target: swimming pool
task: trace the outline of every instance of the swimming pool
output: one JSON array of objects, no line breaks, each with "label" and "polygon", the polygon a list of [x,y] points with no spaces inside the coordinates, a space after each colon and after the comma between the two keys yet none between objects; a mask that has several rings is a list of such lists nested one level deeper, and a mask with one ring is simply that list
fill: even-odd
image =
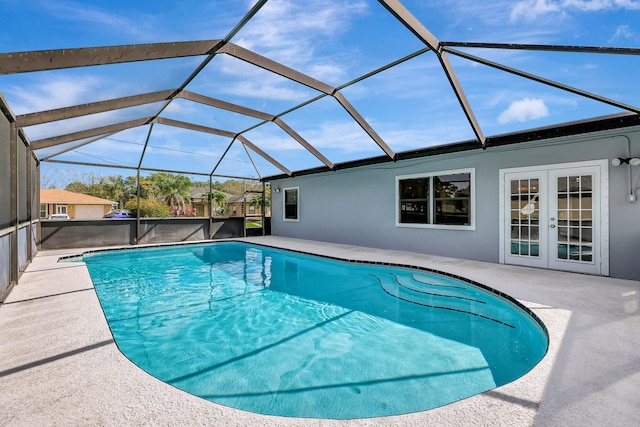
[{"label": "swimming pool", "polygon": [[543,326],[515,303],[461,280],[414,269],[346,262],[236,242],[215,243],[89,253],[84,258],[118,348],[136,365],[168,384],[217,403],[262,414],[302,417],[345,419],[401,414],[431,409],[503,385],[525,374],[546,354],[547,338]]}]

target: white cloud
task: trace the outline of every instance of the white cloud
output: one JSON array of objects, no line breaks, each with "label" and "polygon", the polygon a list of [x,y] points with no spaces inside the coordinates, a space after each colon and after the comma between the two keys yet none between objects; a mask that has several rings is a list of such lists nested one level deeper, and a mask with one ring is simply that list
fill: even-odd
[{"label": "white cloud", "polygon": [[516,121],[521,122],[543,118],[549,115],[548,109],[543,100],[530,98],[523,98],[525,99],[513,101],[509,107],[498,116],[498,123],[504,124]]},{"label": "white cloud", "polygon": [[319,127],[309,132],[309,142],[316,147],[320,149],[338,149],[344,152],[358,152],[367,148],[371,149],[377,147],[371,139],[355,122],[349,121],[326,121],[319,124]]},{"label": "white cloud", "polygon": [[[375,144],[359,126],[351,121],[324,121],[308,126],[301,127],[287,121],[286,115],[284,121],[309,143],[321,152],[331,149],[337,149],[347,153],[361,151],[365,148],[376,148]],[[266,129],[260,128],[247,133],[247,138],[266,151],[279,151],[306,150],[303,146],[279,128],[272,126]]]},{"label": "white cloud", "polygon": [[615,34],[614,34],[610,40],[610,41],[614,41],[619,39],[623,39],[632,40],[634,41],[639,39],[637,33],[633,32],[628,25],[620,25],[616,30]]},{"label": "white cloud", "polygon": [[640,1],[634,0],[522,0],[514,4],[511,9],[511,13],[510,17],[512,21],[517,21],[521,19],[530,21],[540,16],[553,13],[562,15],[572,11],[587,12],[594,12],[608,10],[624,9],[631,10],[640,10]]},{"label": "white cloud", "polygon": [[367,12],[368,4],[362,0],[337,1],[333,0],[318,0],[311,2],[301,2],[289,0],[277,2],[268,2],[233,41],[240,45],[305,73],[322,72],[314,77],[335,80],[345,73],[342,70],[344,66],[336,57],[320,57],[315,47],[325,45],[327,38],[337,39],[351,27],[351,19]]},{"label": "white cloud", "polygon": [[517,3],[512,7],[510,17],[512,21],[516,21],[520,19],[531,20],[535,19],[537,16],[560,11],[560,6],[558,3],[551,0],[525,0]]},{"label": "white cloud", "polygon": [[617,9],[621,9],[640,10],[640,3],[636,0],[564,0],[561,2],[563,7],[576,9],[582,11],[595,11]]},{"label": "white cloud", "polygon": [[316,93],[304,86],[296,84],[285,78],[234,58],[227,55],[218,55],[215,60],[219,71],[230,78],[230,80],[225,79],[222,85],[220,79],[210,81],[206,84],[212,89],[234,96],[263,99],[294,101],[300,102],[311,97]]},{"label": "white cloud", "polygon": [[[107,28],[115,33],[122,34],[129,34],[141,39],[145,39],[149,37],[149,33],[152,27],[148,21],[149,17],[144,15],[131,16],[132,11],[128,10],[129,16],[125,17],[121,14],[109,12],[105,9],[91,5],[86,2],[79,3],[71,1],[58,1],[54,2],[43,2],[42,4],[45,9],[57,19],[80,22],[91,26],[91,28]],[[120,11],[123,9],[116,9]]]},{"label": "white cloud", "polygon": [[61,107],[81,104],[85,103],[95,90],[102,85],[100,79],[93,77],[83,77],[71,76],[66,77],[58,76],[60,77],[43,79],[32,84],[24,84],[11,86],[6,90],[7,94],[11,96],[12,100],[11,105],[14,112],[19,115],[36,111],[42,111]]}]

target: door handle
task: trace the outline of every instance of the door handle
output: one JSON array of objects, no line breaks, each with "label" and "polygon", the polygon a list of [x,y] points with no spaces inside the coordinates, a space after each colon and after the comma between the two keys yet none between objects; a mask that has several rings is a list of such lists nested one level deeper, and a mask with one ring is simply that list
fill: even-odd
[{"label": "door handle", "polygon": [[550,227],[550,228],[554,228],[557,226],[555,224],[551,224]]}]

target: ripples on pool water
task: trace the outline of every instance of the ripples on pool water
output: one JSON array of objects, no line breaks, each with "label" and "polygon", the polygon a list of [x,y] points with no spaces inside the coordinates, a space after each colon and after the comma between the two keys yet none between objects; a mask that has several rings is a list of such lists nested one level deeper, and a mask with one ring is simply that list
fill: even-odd
[{"label": "ripples on pool water", "polygon": [[424,271],[349,263],[235,242],[218,243],[92,253],[84,256],[104,311],[119,349],[133,362],[152,375],[176,387],[216,403],[264,414],[300,417],[346,419],[391,415],[427,410],[500,386],[525,374],[544,356],[547,346],[546,334],[538,323],[512,303],[462,281]]}]

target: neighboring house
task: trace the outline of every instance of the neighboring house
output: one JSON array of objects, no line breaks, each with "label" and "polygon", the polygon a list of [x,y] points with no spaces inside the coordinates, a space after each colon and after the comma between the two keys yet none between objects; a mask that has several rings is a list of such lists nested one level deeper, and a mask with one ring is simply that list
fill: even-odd
[{"label": "neighboring house", "polygon": [[[191,208],[196,210],[196,216],[209,216],[209,203],[203,199],[209,191],[206,187],[193,187],[191,190]],[[213,216],[237,217],[241,217],[243,210],[243,195],[234,195],[215,190],[223,194],[227,197],[227,210],[223,213],[216,211]],[[245,216],[261,216],[262,211],[261,206],[255,206],[251,205],[251,200],[259,193],[247,193],[244,197],[244,208]],[[270,216],[270,208],[266,207],[266,216]]]},{"label": "neighboring house", "polygon": [[53,214],[67,214],[73,219],[90,219],[101,218],[110,211],[112,206],[117,204],[116,202],[88,195],[76,193],[64,190],[52,189],[40,189],[40,218],[47,218]]},{"label": "neighboring house", "polygon": [[205,187],[192,187],[190,190],[190,202],[192,209],[196,210],[196,216],[201,217],[209,217],[209,204],[204,198],[209,191],[209,189]]},{"label": "neighboring house", "polygon": [[[230,217],[239,217],[243,216],[243,195],[230,195],[227,200],[228,202],[228,208],[227,215]],[[251,204],[252,199],[259,193],[248,193],[244,195],[244,216],[250,217],[253,216],[262,216],[262,208],[260,205],[256,206]],[[270,208],[266,207],[266,216],[270,216]]]}]

